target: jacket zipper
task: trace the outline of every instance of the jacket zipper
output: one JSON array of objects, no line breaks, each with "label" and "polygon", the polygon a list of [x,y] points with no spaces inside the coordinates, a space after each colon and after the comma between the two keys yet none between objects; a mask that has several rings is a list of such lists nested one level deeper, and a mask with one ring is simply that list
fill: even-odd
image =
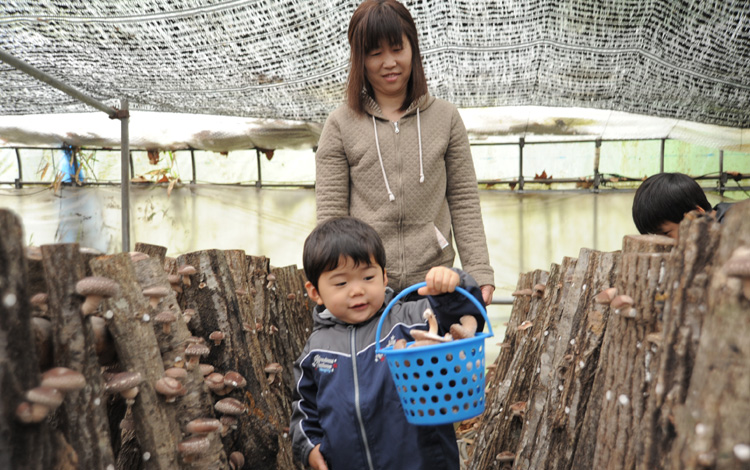
[{"label": "jacket zipper", "polygon": [[372,460],[361,411],[360,402],[360,395],[358,377],[356,342],[356,330],[353,326],[349,326],[350,334],[350,346],[352,358],[352,363],[354,378],[355,409],[359,424],[367,460],[370,470],[374,470],[374,466]]}]

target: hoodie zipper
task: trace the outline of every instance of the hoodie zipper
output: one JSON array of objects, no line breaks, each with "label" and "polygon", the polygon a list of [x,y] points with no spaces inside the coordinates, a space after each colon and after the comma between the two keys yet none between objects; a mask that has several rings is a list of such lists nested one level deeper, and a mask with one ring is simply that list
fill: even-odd
[{"label": "hoodie zipper", "polygon": [[372,460],[361,411],[360,402],[360,394],[358,376],[356,341],[356,328],[350,325],[348,327],[350,331],[350,346],[352,359],[352,363],[354,383],[354,389],[355,409],[359,424],[367,460],[370,470],[374,470],[374,466]]}]

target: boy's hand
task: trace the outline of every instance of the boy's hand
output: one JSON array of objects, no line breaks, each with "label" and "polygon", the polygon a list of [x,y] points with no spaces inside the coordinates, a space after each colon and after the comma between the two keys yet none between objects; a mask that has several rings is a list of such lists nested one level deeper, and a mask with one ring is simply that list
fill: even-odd
[{"label": "boy's hand", "polygon": [[314,449],[310,453],[308,458],[308,462],[310,466],[313,470],[329,470],[325,460],[320,451],[320,443],[314,447]]},{"label": "boy's hand", "polygon": [[460,277],[458,273],[447,267],[440,266],[431,268],[428,272],[425,279],[427,285],[417,290],[420,295],[437,295],[445,293],[454,292],[460,281]]}]

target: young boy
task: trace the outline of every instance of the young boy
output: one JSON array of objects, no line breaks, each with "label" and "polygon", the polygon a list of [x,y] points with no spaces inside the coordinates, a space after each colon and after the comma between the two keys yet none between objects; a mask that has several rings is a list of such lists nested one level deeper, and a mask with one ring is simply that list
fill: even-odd
[{"label": "young boy", "polygon": [[[307,280],[306,287],[309,297],[318,304],[314,310],[314,329],[295,365],[296,389],[290,428],[295,458],[316,470],[387,469],[431,470],[459,468],[459,457],[453,425],[431,426],[415,426],[407,422],[387,364],[382,355],[376,356],[376,331],[380,316],[394,295],[393,289],[386,287],[385,252],[381,239],[373,228],[355,217],[341,217],[326,220],[317,226],[304,242],[303,263]],[[432,307],[443,333],[464,314],[477,317],[479,332],[484,326],[483,316],[465,296],[454,292],[457,285],[465,288],[482,303],[482,293],[475,281],[462,271],[443,267],[431,268],[425,278],[427,285],[416,291],[424,297],[409,301],[402,300],[392,307],[382,326],[381,349],[400,339],[413,340],[409,333],[413,328],[428,329],[422,313]]]},{"label": "young boy", "polygon": [[727,210],[732,206],[728,203],[721,203],[712,208],[699,184],[689,176],[681,173],[660,173],[647,178],[636,191],[632,208],[632,215],[636,226],[641,234],[654,234],[665,235],[677,240],[679,232],[679,224],[686,213],[695,210],[712,213],[717,221],[721,222]]}]

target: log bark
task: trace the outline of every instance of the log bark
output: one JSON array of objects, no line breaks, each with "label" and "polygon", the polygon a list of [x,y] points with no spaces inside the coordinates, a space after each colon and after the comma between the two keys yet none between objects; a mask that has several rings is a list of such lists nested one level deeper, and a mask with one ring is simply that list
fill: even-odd
[{"label": "log bark", "polygon": [[623,246],[622,251],[625,253],[656,253],[669,252],[677,245],[677,241],[669,237],[661,235],[647,234],[636,235],[630,234],[623,237]]},{"label": "log bark", "polygon": [[75,293],[76,282],[84,277],[86,272],[78,244],[42,245],[43,263],[48,291],[48,311],[52,325],[52,340],[54,355],[54,366],[68,368],[83,374],[86,379],[86,386],[83,390],[67,392],[61,412],[61,428],[77,455],[80,468],[114,469],[115,460],[111,445],[104,393],[104,383],[95,349],[95,337],[91,324],[86,320],[81,312],[82,297]]},{"label": "log bark", "polygon": [[0,209],[0,283],[0,388],[2,392],[0,396],[0,468],[12,470],[21,469],[35,469],[44,470],[54,467],[57,444],[47,420],[37,424],[22,424],[15,417],[16,408],[23,400],[26,391],[39,385],[40,375],[35,349],[31,325],[27,270],[21,221],[13,212]]},{"label": "log bark", "polygon": [[[136,277],[142,289],[155,286],[169,288],[169,294],[160,301],[158,308],[154,310],[154,315],[166,311],[175,315],[175,321],[167,328],[155,322],[151,322],[158,343],[164,369],[175,367],[183,369],[186,361],[184,352],[191,335],[178,303],[177,294],[170,286],[164,267],[164,261],[156,255],[149,258],[134,262],[134,266]],[[215,418],[213,404],[204,384],[204,378],[198,366],[187,370],[187,376],[180,381],[185,389],[185,395],[178,397],[174,402],[164,405],[171,409],[180,428],[186,436],[190,434],[184,429],[190,421],[200,418]],[[183,467],[197,470],[201,469],[210,470],[228,467],[227,458],[218,432],[208,434],[210,444],[208,450],[190,462],[183,462]]]},{"label": "log bark", "polygon": [[250,348],[243,327],[243,319],[236,292],[235,282],[224,252],[219,250],[208,250],[185,254],[177,258],[177,265],[189,264],[197,268],[198,274],[191,276],[191,284],[183,287],[183,292],[180,298],[182,309],[193,308],[196,312],[188,326],[195,336],[206,338],[214,331],[222,331],[226,336],[220,345],[213,346],[205,362],[212,365],[220,372],[237,371],[247,380],[246,389],[236,389],[224,397],[214,397],[214,399],[230,397],[240,400],[246,407],[247,411],[238,417],[239,421],[237,428],[226,435],[223,440],[225,452],[238,451],[259,470],[277,468],[277,455],[279,451],[279,433],[271,418],[273,414],[263,395],[263,387],[256,378],[263,373],[250,356]]},{"label": "log bark", "polygon": [[177,451],[178,440],[181,434],[172,410],[164,405],[164,400],[154,391],[154,383],[164,375],[164,369],[159,349],[150,319],[155,313],[148,303],[136,278],[134,267],[127,252],[116,255],[99,257],[91,261],[92,271],[95,275],[117,280],[120,287],[119,295],[104,301],[104,309],[108,327],[113,336],[120,364],[122,368],[128,371],[141,373],[143,381],[139,387],[140,391],[132,407],[136,433],[141,450],[144,468],[164,470],[178,468],[180,464]]},{"label": "log bark", "polygon": [[[689,228],[689,233],[705,233],[711,240],[720,239],[716,245],[711,244],[702,246],[711,256],[708,272],[712,274],[705,291],[706,314],[701,326],[701,331],[684,406],[674,406],[674,425],[676,437],[667,460],[666,469],[750,469],[750,427],[747,422],[750,417],[750,315],[750,291],[742,285],[749,280],[727,275],[722,267],[738,247],[750,248],[750,201],[736,204],[727,215],[723,225],[719,226],[710,219],[693,221]],[[696,265],[704,258],[698,254]]]},{"label": "log bark", "polygon": [[[536,352],[541,341],[544,319],[538,316],[540,312],[544,312],[543,303],[551,302],[557,289],[545,290],[544,296],[521,295],[516,298],[511,316],[501,350],[494,372],[486,377],[487,382],[485,394],[486,407],[478,422],[478,432],[468,466],[469,470],[510,468],[510,464],[496,460],[496,455],[505,452],[516,452],[524,423],[529,395],[529,386],[536,369]],[[518,291],[531,289],[538,284],[557,285],[562,275],[557,265],[553,265],[551,272],[537,271],[519,278]],[[513,411],[514,407],[521,407],[521,410]],[[575,260],[569,260],[573,265]]]},{"label": "log bark", "polygon": [[162,264],[164,263],[166,256],[167,251],[167,247],[140,242],[137,242],[134,247],[134,251],[146,254],[152,258],[156,258]]},{"label": "log bark", "polygon": [[592,392],[599,390],[592,386],[599,361],[600,351],[608,314],[593,301],[596,294],[613,285],[620,256],[614,253],[603,253],[583,248],[572,270],[570,281],[559,286],[552,286],[552,301],[548,304],[551,311],[546,320],[537,359],[537,373],[532,381],[528,412],[514,469],[569,469],[573,454],[580,449],[584,452],[591,444],[587,439],[592,434],[591,423],[587,421],[587,412],[592,411],[591,400]]}]

